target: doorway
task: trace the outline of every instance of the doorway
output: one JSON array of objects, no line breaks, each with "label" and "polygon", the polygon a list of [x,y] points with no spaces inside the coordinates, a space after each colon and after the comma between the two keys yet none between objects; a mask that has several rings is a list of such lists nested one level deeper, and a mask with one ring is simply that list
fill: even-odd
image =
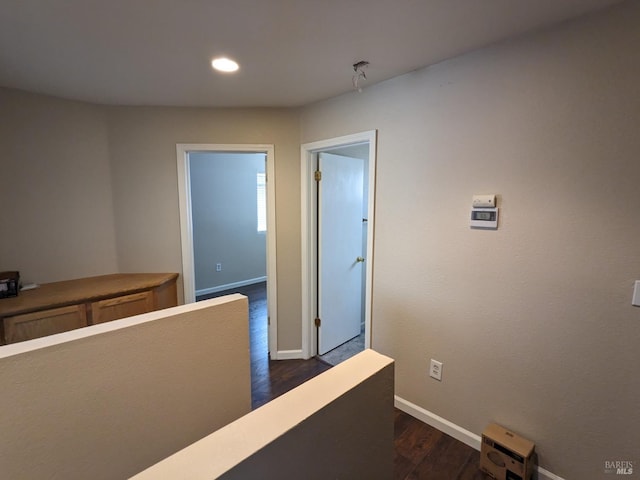
[{"label": "doorway", "polygon": [[[356,296],[363,312],[364,348],[369,348],[371,344],[371,300],[372,296],[375,177],[376,131],[370,131],[302,145],[301,185],[302,195],[302,226],[301,230],[302,246],[302,334],[303,358],[309,358],[319,354],[335,344],[335,340],[323,342],[329,330],[342,329],[341,318],[354,315],[345,313],[354,309],[352,301],[341,314],[331,314],[332,318],[322,318],[323,308],[327,311],[327,305],[333,307],[349,298],[353,300]],[[341,226],[335,234],[330,233],[333,218],[328,220],[318,213],[318,207],[323,208],[321,191],[328,186],[318,187],[315,174],[317,162],[324,157],[334,159],[335,177],[342,184],[347,175],[347,165],[360,156],[366,167],[360,186],[365,215],[361,212],[358,219],[361,245],[358,251],[349,249],[351,253],[346,253],[342,264],[333,273],[332,279],[321,278],[327,268],[323,260],[343,253],[336,250],[334,245],[341,245],[345,237]],[[360,286],[341,285],[339,293],[334,289],[323,287],[323,283],[334,287],[337,279],[341,280],[351,274],[357,275],[361,271]],[[336,198],[338,212],[341,204],[346,205],[346,197]],[[355,332],[354,327],[348,327],[343,340]],[[337,235],[333,240],[326,238],[323,233],[327,233],[327,226],[330,235]],[[330,195],[344,195],[338,191],[331,191]],[[347,190],[356,188],[351,182],[351,187],[343,187]]]},{"label": "doorway", "polygon": [[225,152],[189,152],[192,221],[196,300],[221,292],[256,284],[266,282],[266,197],[265,180],[266,157],[265,153]]},{"label": "doorway", "polygon": [[[200,297],[208,297],[220,292],[227,292],[231,289],[239,290],[249,284],[266,282],[266,294],[268,333],[268,349],[271,356],[277,353],[277,335],[275,217],[274,150],[272,145],[177,144],[177,157],[182,251],[184,302],[189,303],[196,301],[196,293]],[[253,185],[245,185],[251,198],[246,199],[248,209],[254,208],[256,213],[253,219],[256,237],[250,241],[261,243],[261,237],[266,253],[266,271],[254,268],[249,251],[257,248],[243,242],[240,247],[245,253],[224,251],[240,246],[237,238],[231,241],[229,232],[217,238],[218,245],[224,245],[218,251],[220,256],[211,258],[194,233],[194,225],[199,221],[193,217],[198,214],[198,208],[194,205],[199,191],[206,192],[206,188],[191,189],[202,178],[192,179],[192,170],[200,176],[207,170],[215,170],[212,163],[218,160],[229,162],[252,158],[254,167],[257,156],[267,163],[254,172]],[[228,211],[229,203],[229,198],[218,212],[221,218],[233,218],[233,213]],[[224,191],[224,182],[211,187]],[[196,258],[204,263],[198,267],[200,271],[196,273]],[[238,275],[246,277],[238,281]],[[261,201],[264,208],[261,216]],[[241,169],[235,168],[235,175]],[[246,172],[243,180],[247,181]],[[222,258],[232,259],[227,262]]]}]

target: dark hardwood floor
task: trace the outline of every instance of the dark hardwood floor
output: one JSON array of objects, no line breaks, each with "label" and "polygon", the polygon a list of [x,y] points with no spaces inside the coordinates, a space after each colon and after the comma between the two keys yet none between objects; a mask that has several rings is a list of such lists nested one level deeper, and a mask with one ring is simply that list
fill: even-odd
[{"label": "dark hardwood floor", "polygon": [[480,453],[471,447],[397,409],[395,409],[395,449],[394,480],[400,480],[427,479],[432,480],[484,480],[484,475],[479,469]]},{"label": "dark hardwood floor", "polygon": [[[479,452],[432,427],[395,408],[394,416],[395,437],[394,480],[484,480],[485,476],[479,470]],[[325,371],[332,367],[320,359],[273,361],[269,360],[268,353],[266,293],[265,284],[261,283],[201,297],[197,300],[233,293],[241,293],[249,297],[251,365],[252,385],[252,408],[256,408]]]}]

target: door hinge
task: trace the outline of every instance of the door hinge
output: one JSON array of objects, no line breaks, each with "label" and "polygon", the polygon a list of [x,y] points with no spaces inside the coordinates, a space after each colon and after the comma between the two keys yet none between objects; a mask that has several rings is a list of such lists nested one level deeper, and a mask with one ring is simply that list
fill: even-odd
[{"label": "door hinge", "polygon": [[314,173],[314,177],[315,181],[321,181],[322,177],[322,174],[320,170],[316,170]]},{"label": "door hinge", "polygon": [[314,322],[316,327],[320,327],[321,325],[321,319],[319,318],[315,318]]},{"label": "door hinge", "polygon": [[270,325],[270,316],[268,316],[267,319],[267,324]]}]

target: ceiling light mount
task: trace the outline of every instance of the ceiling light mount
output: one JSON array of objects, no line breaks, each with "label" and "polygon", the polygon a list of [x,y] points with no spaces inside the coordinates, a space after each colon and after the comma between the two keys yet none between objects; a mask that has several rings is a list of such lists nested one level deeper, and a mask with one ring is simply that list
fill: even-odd
[{"label": "ceiling light mount", "polygon": [[367,61],[362,60],[353,64],[352,66],[355,73],[353,76],[352,81],[354,87],[358,92],[362,92],[362,88],[360,86],[360,81],[366,79],[365,69],[371,64]]}]

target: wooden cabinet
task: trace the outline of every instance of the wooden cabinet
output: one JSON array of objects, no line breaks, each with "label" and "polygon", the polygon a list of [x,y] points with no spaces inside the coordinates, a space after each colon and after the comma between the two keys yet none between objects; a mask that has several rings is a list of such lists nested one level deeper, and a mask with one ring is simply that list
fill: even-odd
[{"label": "wooden cabinet", "polygon": [[92,317],[92,323],[94,324],[106,322],[139,314],[148,312],[154,310],[153,297],[152,292],[148,291],[139,293],[121,296],[92,303],[91,307]]},{"label": "wooden cabinet", "polygon": [[4,326],[6,343],[13,343],[49,335],[87,326],[87,318],[85,305],[75,305],[66,307],[45,310],[36,312],[8,317],[4,319]]},{"label": "wooden cabinet", "polygon": [[169,274],[118,274],[45,284],[36,289],[22,292],[16,297],[0,299],[0,344],[6,344],[27,340],[144,313],[177,305],[177,273]]}]

